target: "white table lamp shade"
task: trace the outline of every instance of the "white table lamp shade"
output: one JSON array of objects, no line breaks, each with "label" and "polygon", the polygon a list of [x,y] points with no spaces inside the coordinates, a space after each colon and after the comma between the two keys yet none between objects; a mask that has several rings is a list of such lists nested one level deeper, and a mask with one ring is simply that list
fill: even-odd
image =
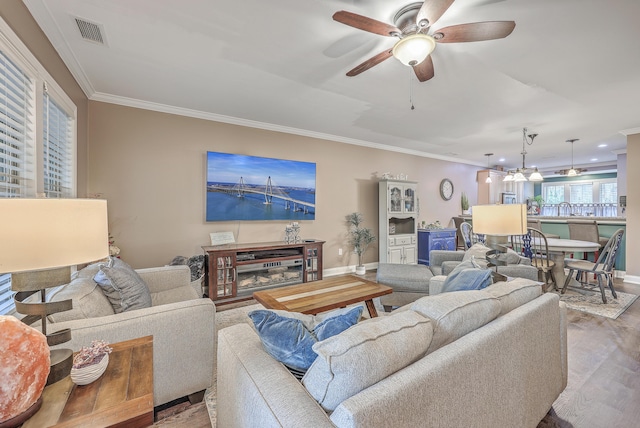
[{"label": "white table lamp shade", "polygon": [[525,204],[503,204],[501,205],[478,205],[473,207],[472,211],[473,233],[498,236],[519,235],[527,233],[527,209]]},{"label": "white table lamp shade", "polygon": [[0,200],[0,273],[11,273],[56,268],[99,260],[109,256],[108,239],[107,204],[105,200],[89,199],[32,199],[10,198]]}]

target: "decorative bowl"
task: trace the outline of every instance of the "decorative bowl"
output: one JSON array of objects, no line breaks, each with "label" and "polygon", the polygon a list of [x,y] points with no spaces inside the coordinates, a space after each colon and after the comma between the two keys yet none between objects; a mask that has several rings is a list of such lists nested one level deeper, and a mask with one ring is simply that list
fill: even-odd
[{"label": "decorative bowl", "polygon": [[109,359],[109,354],[105,354],[103,358],[98,363],[80,368],[72,368],[70,373],[71,379],[76,385],[86,385],[96,380],[103,374],[106,369],[108,365]]}]

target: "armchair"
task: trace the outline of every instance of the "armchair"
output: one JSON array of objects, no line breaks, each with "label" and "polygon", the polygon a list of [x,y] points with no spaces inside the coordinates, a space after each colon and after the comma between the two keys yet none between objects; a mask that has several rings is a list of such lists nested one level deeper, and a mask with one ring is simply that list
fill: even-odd
[{"label": "armchair", "polygon": [[215,304],[209,299],[200,298],[196,285],[191,283],[189,266],[170,266],[135,270],[148,286],[151,296],[152,307],[119,313],[115,313],[110,303],[93,279],[99,268],[95,264],[79,271],[69,284],[64,285],[52,292],[52,301],[72,298],[73,310],[54,314],[49,317],[48,328],[52,333],[70,327],[72,339],[59,346],[70,348],[75,351],[90,344],[92,340],[100,339],[112,343],[149,335],[153,335],[154,407],[181,397],[187,396],[198,401],[205,389],[213,385],[216,349]]},{"label": "armchair", "polygon": [[[442,287],[445,279],[458,264],[462,262],[465,256],[466,252],[458,251],[434,250],[430,252],[430,268],[434,275],[429,282],[429,294],[438,294],[442,292]],[[515,277],[526,278],[534,281],[538,281],[538,269],[530,264],[529,258],[519,256],[513,253],[514,260],[518,260],[518,263],[511,263],[505,266],[500,266],[498,270],[500,274],[510,277]]]}]

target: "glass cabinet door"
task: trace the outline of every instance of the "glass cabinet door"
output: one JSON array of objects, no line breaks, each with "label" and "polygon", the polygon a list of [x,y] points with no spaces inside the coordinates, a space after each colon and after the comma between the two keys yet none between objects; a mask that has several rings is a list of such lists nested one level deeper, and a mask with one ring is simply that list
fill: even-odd
[{"label": "glass cabinet door", "polygon": [[212,289],[209,294],[213,293],[214,294],[209,296],[214,300],[229,297],[235,297],[235,291],[236,271],[235,266],[235,253],[219,253],[212,256],[212,275],[214,282]]},{"label": "glass cabinet door", "polygon": [[388,211],[392,213],[403,213],[403,202],[402,204],[403,196],[403,188],[398,185],[390,184],[388,187]]},{"label": "glass cabinet door", "polygon": [[408,186],[404,188],[404,212],[408,213],[412,213],[416,211],[415,200],[415,188]]}]

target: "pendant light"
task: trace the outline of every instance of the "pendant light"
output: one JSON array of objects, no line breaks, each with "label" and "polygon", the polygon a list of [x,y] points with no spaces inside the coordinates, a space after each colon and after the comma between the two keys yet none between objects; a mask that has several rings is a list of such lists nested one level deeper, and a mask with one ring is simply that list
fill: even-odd
[{"label": "pendant light", "polygon": [[571,143],[571,168],[568,172],[566,176],[573,177],[578,175],[578,173],[574,167],[573,147],[574,142],[580,140],[578,139],[570,139],[565,141]]},{"label": "pendant light", "polygon": [[522,133],[523,134],[522,141],[522,168],[517,168],[513,176],[509,170],[508,175],[502,181],[512,181],[517,182],[532,181],[534,182],[543,181],[543,177],[536,167],[531,174],[528,179],[524,174],[530,169],[525,166],[526,153],[527,154],[525,145],[532,145],[535,138],[538,134],[535,133],[531,134],[527,134],[527,128],[523,128]]},{"label": "pendant light", "polygon": [[490,165],[490,156],[494,155],[492,154],[494,153],[486,153],[485,156],[487,156],[487,165],[488,173],[485,183],[492,183],[492,180],[490,174],[491,170]]}]

